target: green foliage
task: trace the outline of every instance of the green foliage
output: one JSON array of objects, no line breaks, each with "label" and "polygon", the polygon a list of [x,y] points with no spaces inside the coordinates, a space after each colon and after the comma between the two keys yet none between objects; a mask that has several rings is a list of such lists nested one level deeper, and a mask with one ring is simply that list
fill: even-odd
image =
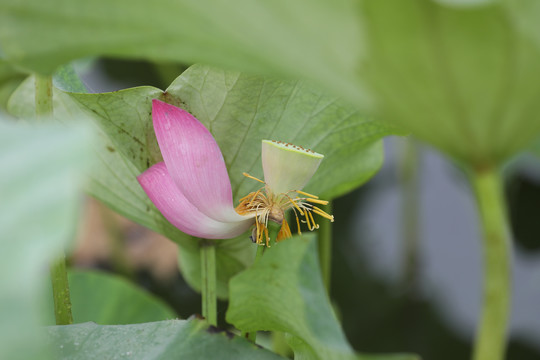
[{"label": "green foliage", "polygon": [[[74,323],[94,322],[101,325],[112,325],[140,323],[171,319],[176,317],[174,311],[159,299],[118,276],[90,270],[73,270],[68,273]],[[53,311],[52,293],[48,293],[46,298],[49,317],[45,324],[54,325]]]},{"label": "green foliage", "polygon": [[166,360],[179,358],[186,359],[260,360],[277,360],[283,358],[229,333],[221,332],[199,320],[171,320],[165,321],[141,324],[109,326],[105,326],[89,323],[67,326],[54,326],[48,328],[49,340],[56,351],[56,358],[74,360],[99,359],[112,359],[121,358]]},{"label": "green foliage", "polygon": [[40,317],[40,300],[44,282],[49,280],[46,269],[50,261],[59,253],[72,237],[78,213],[80,196],[76,190],[81,170],[87,166],[90,135],[84,128],[70,129],[57,126],[42,126],[34,128],[6,121],[3,117],[0,121],[0,144],[1,164],[4,171],[0,179],[0,196],[2,203],[0,210],[0,317],[0,359],[29,359],[33,358],[48,359],[37,325]]},{"label": "green foliage", "polygon": [[286,332],[293,336],[289,342],[295,353],[295,359],[340,359],[383,360],[392,359],[415,360],[416,356],[406,355],[382,355],[378,356],[368,355],[356,355],[348,343],[330,304],[320,274],[320,270],[316,252],[316,242],[313,236],[306,236],[289,239],[267,249],[257,263],[231,280],[230,285],[230,302],[226,320],[244,331],[254,331],[261,330]]}]

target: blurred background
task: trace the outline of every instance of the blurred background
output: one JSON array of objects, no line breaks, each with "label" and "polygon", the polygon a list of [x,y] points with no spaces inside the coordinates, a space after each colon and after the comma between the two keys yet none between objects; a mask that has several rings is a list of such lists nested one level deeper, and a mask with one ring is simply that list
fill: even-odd
[{"label": "blurred background", "polygon": [[[380,172],[363,187],[334,201],[334,245],[332,273],[332,297],[350,343],[358,350],[364,352],[416,352],[426,359],[468,359],[480,311],[482,282],[480,235],[476,210],[471,190],[462,171],[438,152],[408,137],[385,139],[386,160]],[[200,311],[200,297],[184,282],[177,268],[177,247],[167,239],[121,217],[93,199],[87,199],[76,248],[68,262],[75,268],[94,268],[118,274],[159,297],[182,319]],[[507,358],[511,360],[540,359],[540,317],[537,310],[540,298],[540,222],[534,209],[540,200],[540,164],[532,148],[530,153],[515,158],[506,169],[506,192],[514,236],[513,273],[514,298],[512,303],[511,340]],[[78,63],[78,72],[90,92],[112,91],[142,85],[152,85],[163,89],[188,66],[173,64],[163,64],[105,59],[94,59]],[[220,303],[220,315],[223,320],[226,304]]]}]

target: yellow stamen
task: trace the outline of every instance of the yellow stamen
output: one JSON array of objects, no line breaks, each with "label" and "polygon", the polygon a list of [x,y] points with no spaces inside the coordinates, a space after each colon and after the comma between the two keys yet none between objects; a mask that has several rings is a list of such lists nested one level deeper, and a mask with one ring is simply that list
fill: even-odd
[{"label": "yellow stamen", "polygon": [[312,231],[313,229],[310,223],[309,215],[309,211],[306,210],[305,219],[306,219],[306,223],[307,225],[309,230]]},{"label": "yellow stamen", "polygon": [[316,199],[308,198],[305,200],[311,203],[314,203],[323,205],[327,205],[329,201]]},{"label": "yellow stamen", "polygon": [[294,191],[302,195],[316,199],[320,198],[319,197],[315,195],[304,192],[299,190],[296,190]]},{"label": "yellow stamen", "polygon": [[294,199],[291,199],[289,196],[289,198],[291,202],[299,212],[301,216],[304,216],[304,213],[300,207],[299,207]]},{"label": "yellow stamen", "polygon": [[265,184],[265,182],[259,179],[248,174],[244,172],[243,174],[244,176],[257,181],[262,183]]},{"label": "yellow stamen", "polygon": [[252,192],[243,197],[239,200],[240,204],[242,202],[254,194],[254,192]]},{"label": "yellow stamen", "polygon": [[268,228],[267,227],[263,225],[264,227],[265,234],[266,238],[266,246],[269,247],[270,247],[269,242],[270,238],[269,240]]},{"label": "yellow stamen", "polygon": [[315,221],[311,212],[308,212],[309,216],[313,226],[313,229],[318,229],[319,227],[319,226]]},{"label": "yellow stamen", "polygon": [[321,216],[328,219],[332,222],[334,221],[334,219],[333,215],[329,215],[329,214],[325,212],[321,209],[317,207],[313,206],[312,211]]},{"label": "yellow stamen", "polygon": [[255,192],[253,196],[252,196],[248,202],[249,203],[253,202],[254,199],[259,195],[261,190],[259,188],[259,190]]},{"label": "yellow stamen", "polygon": [[296,216],[297,228],[298,234],[300,235],[302,234],[301,231],[300,223],[299,218],[300,217]]},{"label": "yellow stamen", "polygon": [[282,225],[278,233],[276,240],[276,242],[278,242],[287,238],[293,237],[292,236],[289,225],[285,219],[283,219]]},{"label": "yellow stamen", "polygon": [[256,219],[255,226],[256,224],[256,244],[260,244],[260,232],[259,223]]}]

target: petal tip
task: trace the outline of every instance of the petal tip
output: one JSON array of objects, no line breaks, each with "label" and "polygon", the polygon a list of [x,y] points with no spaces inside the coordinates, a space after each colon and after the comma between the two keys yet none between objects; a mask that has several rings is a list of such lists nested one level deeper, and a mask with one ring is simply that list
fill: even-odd
[{"label": "petal tip", "polygon": [[158,99],[152,99],[152,112],[162,110],[168,107],[173,106],[165,102]]}]

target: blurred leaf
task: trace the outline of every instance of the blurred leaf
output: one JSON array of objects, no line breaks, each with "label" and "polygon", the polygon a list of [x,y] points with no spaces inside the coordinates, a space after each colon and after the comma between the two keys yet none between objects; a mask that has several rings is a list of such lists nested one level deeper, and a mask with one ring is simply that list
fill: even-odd
[{"label": "blurred leaf", "polygon": [[[496,165],[526,146],[539,135],[540,131],[540,48],[516,25],[521,15],[511,14],[502,1],[491,2],[485,6],[468,7],[446,6],[427,0],[397,1],[371,1],[363,2],[368,55],[362,73],[378,103],[379,114],[384,118],[409,130],[416,136],[430,143],[460,161],[476,167]],[[523,14],[540,23],[537,13]],[[515,4],[532,4],[520,0]]]},{"label": "blurred leaf", "polygon": [[289,343],[295,352],[295,359],[312,359],[329,360],[334,359],[413,360],[418,358],[412,355],[356,355],[348,343],[330,304],[321,278],[314,237],[306,236],[289,239],[267,249],[257,263],[232,279],[230,283],[230,302],[226,320],[243,331],[278,331],[290,333],[293,337]]},{"label": "blurred leaf", "polygon": [[0,234],[0,289],[0,359],[47,359],[48,355],[37,327],[40,317],[40,302],[43,285],[50,280],[46,269],[50,260],[55,257],[73,236],[79,205],[78,182],[81,170],[88,164],[89,134],[84,128],[73,129],[57,126],[30,127],[0,119],[0,165],[4,171],[0,179]]},{"label": "blurred leaf", "polygon": [[[74,323],[94,322],[103,325],[133,324],[177,318],[174,311],[159,299],[118,276],[97,271],[71,270],[69,274],[70,291]],[[53,309],[52,292],[48,297],[47,309]],[[50,316],[46,324],[55,325],[53,312],[49,311]]]},{"label": "blurred leaf", "polygon": [[167,321],[131,325],[102,326],[91,323],[65,326],[54,326],[48,328],[49,340],[57,351],[57,359],[81,360],[94,359],[116,359],[120,358],[165,360],[178,358],[187,359],[254,360],[277,360],[282,358],[241,338],[208,326],[205,322],[198,320],[171,320]]},{"label": "blurred leaf", "polygon": [[103,55],[126,58],[146,59],[159,62],[206,63],[249,72],[277,73],[295,77],[304,76],[346,94],[358,94],[352,75],[356,71],[362,43],[356,11],[357,3],[351,0],[326,1],[322,0],[281,0],[267,1],[237,0],[225,2],[217,0],[193,1],[162,0],[151,2],[140,0],[95,0],[91,2],[58,0],[29,0],[22,2],[15,0],[3,0],[0,4],[0,42],[8,60],[34,71],[52,73],[58,66],[74,59],[92,55]]}]

